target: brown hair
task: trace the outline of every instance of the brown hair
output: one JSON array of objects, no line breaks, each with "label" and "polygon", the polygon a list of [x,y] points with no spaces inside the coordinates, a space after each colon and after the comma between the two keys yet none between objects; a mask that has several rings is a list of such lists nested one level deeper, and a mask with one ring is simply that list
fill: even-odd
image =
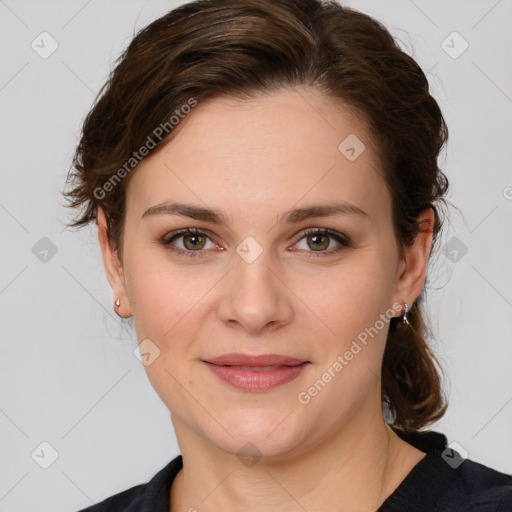
[{"label": "brown hair", "polygon": [[[372,141],[379,150],[381,168],[392,197],[394,230],[401,256],[420,230],[416,217],[425,208],[432,208],[435,214],[434,245],[443,224],[436,204],[443,204],[449,181],[437,165],[438,155],[447,141],[448,131],[438,104],[430,94],[427,78],[414,59],[404,52],[382,24],[369,16],[331,1],[311,0],[197,0],[176,8],[139,31],[119,59],[86,118],[68,179],[73,188],[64,194],[71,208],[83,207],[83,211],[69,226],[80,227],[96,219],[98,206],[105,212],[110,240],[122,262],[123,233],[126,187],[139,158],[137,150],[146,146],[151,154],[173,138],[171,116],[179,121],[195,102],[221,96],[248,98],[280,89],[298,86],[314,87],[332,99],[350,107],[368,124]],[[416,430],[440,418],[447,408],[435,357],[426,341],[430,335],[421,314],[425,288],[409,311],[409,326],[392,317],[382,367],[382,400],[392,418],[390,425],[406,430]]]}]

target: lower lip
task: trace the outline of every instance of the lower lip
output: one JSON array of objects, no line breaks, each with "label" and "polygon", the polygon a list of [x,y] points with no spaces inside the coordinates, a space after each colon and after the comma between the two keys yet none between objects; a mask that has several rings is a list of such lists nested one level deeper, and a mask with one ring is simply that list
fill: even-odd
[{"label": "lower lip", "polygon": [[276,367],[275,370],[261,371],[242,370],[228,366],[218,366],[211,363],[205,362],[212,372],[221,380],[234,387],[245,391],[258,392],[270,390],[286,383],[296,378],[311,363],[305,362],[296,366],[286,366]]}]

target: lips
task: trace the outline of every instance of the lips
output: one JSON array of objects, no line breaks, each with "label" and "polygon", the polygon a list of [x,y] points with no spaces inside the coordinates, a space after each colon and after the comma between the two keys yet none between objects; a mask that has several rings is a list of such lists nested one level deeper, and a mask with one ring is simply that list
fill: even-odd
[{"label": "lips", "polygon": [[282,385],[296,378],[309,366],[311,362],[291,357],[272,354],[255,356],[237,353],[233,353],[202,361],[210,371],[223,382],[233,387],[244,391],[257,392],[267,391]]},{"label": "lips", "polygon": [[259,367],[297,366],[308,361],[287,356],[271,354],[257,355],[250,355],[239,353],[232,353],[209,359],[205,361],[218,366],[231,366],[251,368]]},{"label": "lips", "polygon": [[281,366],[266,366],[262,367],[256,366],[239,366],[229,365],[230,368],[239,370],[248,371],[254,371],[263,372],[272,371]]}]

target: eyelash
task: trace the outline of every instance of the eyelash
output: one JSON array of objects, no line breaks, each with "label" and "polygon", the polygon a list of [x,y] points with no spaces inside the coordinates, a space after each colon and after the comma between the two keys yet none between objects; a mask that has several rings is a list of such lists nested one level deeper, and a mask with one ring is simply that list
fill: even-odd
[{"label": "eyelash", "polygon": [[[352,243],[350,239],[347,236],[330,229],[308,228],[302,232],[300,236],[295,243],[296,244],[304,238],[311,235],[327,235],[333,238],[341,245],[336,248],[326,251],[322,251],[317,254],[313,251],[305,251],[312,254],[306,257],[319,257],[328,256],[339,252],[345,248],[351,247]],[[201,255],[207,251],[195,251],[176,249],[171,246],[171,243],[182,236],[189,234],[203,236],[209,239],[211,238],[207,233],[196,228],[186,228],[172,232],[164,237],[161,241],[162,245],[179,256],[192,257],[205,257]]]}]

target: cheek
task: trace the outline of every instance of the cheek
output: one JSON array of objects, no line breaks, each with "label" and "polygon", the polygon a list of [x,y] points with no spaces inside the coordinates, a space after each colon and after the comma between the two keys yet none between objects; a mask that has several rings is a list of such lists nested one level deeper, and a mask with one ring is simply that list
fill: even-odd
[{"label": "cheek", "polygon": [[385,260],[378,255],[377,251],[369,251],[365,254],[359,254],[346,263],[340,265],[325,272],[317,272],[315,276],[302,277],[293,284],[293,289],[296,294],[318,318],[318,323],[324,327],[331,327],[325,331],[345,339],[356,331],[374,323],[381,313],[385,313],[391,306],[389,302],[393,292],[391,273]]},{"label": "cheek", "polygon": [[200,300],[204,292],[193,279],[187,279],[175,271],[171,272],[170,265],[156,264],[154,259],[146,268],[141,257],[139,269],[147,268],[149,270],[132,272],[130,283],[130,292],[134,300],[135,306],[132,310],[138,342],[149,338],[158,348],[158,355],[151,364],[145,366],[145,371],[152,386],[164,404],[171,410],[185,410],[190,399],[186,390],[195,389],[188,363],[193,342],[197,337],[198,324],[197,316],[200,312]]},{"label": "cheek", "polygon": [[310,294],[308,304],[321,320],[317,320],[312,314],[310,322],[314,322],[318,325],[319,362],[313,378],[300,390],[308,404],[304,406],[312,416],[318,417],[324,426],[335,425],[343,415],[349,415],[374,392],[380,381],[382,359],[389,327],[390,318],[394,315],[389,302],[389,284],[383,273],[378,271],[374,266],[365,267],[363,264],[360,268],[354,266],[339,272],[339,279],[327,278],[314,282],[320,286],[314,294]]},{"label": "cheek", "polygon": [[174,337],[176,332],[182,333],[189,323],[185,321],[189,315],[193,316],[195,307],[199,304],[206,290],[210,288],[209,279],[205,279],[189,271],[185,272],[167,259],[164,251],[160,248],[153,250],[138,250],[134,247],[126,263],[129,278],[127,286],[138,336],[139,340],[146,337],[163,342]]},{"label": "cheek", "polygon": [[[317,315],[308,314],[310,326],[317,325],[320,361],[314,378],[320,381],[317,386],[320,390],[325,383],[325,390],[319,393],[318,399],[314,398],[315,407],[328,403],[342,410],[348,410],[378,385],[381,369],[382,359],[391,317],[395,314],[391,309],[392,283],[390,276],[388,256],[376,249],[370,249],[360,252],[351,262],[340,266],[308,283],[308,287],[298,288],[297,295],[307,298],[307,307]],[[314,386],[315,379],[310,384]]]}]

